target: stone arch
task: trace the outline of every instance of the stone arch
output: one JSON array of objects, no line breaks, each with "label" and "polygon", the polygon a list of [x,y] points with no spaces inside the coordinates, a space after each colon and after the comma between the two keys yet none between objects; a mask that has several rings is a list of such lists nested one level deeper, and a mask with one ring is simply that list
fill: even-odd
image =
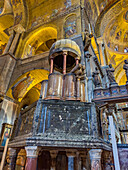
[{"label": "stone arch", "polygon": [[[21,102],[23,98],[25,98],[28,94],[29,96],[29,98],[33,100],[29,103],[31,104],[34,99],[32,99],[32,96],[38,100],[38,98],[40,94],[41,85],[40,83],[44,80],[48,79],[48,74],[50,73],[46,70],[42,69],[35,69],[37,70],[32,70],[23,74],[23,75],[16,79],[13,83],[9,88],[8,93],[7,91],[7,96],[16,100],[19,102]],[[36,94],[38,95],[35,95]]]},{"label": "stone arch", "polygon": [[25,40],[24,39],[25,45],[23,51],[22,58],[26,58],[30,56],[38,54],[49,50],[52,44],[56,41],[57,37],[57,32],[56,28],[49,26],[47,27],[43,27],[43,28],[41,27],[38,29],[32,32],[27,36]]},{"label": "stone arch", "polygon": [[63,25],[64,31],[64,37],[67,38],[72,36],[76,34],[77,32],[77,15],[74,13],[73,13],[69,14],[69,15],[65,17],[64,22],[64,27]]}]

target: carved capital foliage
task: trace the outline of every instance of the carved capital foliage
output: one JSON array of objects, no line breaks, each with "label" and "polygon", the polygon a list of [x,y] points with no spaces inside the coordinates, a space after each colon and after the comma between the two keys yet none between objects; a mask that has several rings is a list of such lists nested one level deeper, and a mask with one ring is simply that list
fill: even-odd
[{"label": "carved capital foliage", "polygon": [[27,157],[35,158],[38,157],[39,148],[36,146],[29,146],[25,147],[25,148],[27,155]]}]

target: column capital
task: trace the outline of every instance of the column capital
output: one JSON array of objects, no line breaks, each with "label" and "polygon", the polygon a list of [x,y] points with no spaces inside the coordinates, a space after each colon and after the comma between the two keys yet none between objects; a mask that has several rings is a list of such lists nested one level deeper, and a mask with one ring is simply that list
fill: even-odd
[{"label": "column capital", "polygon": [[63,55],[67,55],[69,53],[67,51],[63,51]]},{"label": "column capital", "polygon": [[27,157],[35,158],[38,157],[39,148],[36,146],[26,146],[25,148],[27,155]]},{"label": "column capital", "polygon": [[75,157],[76,156],[76,152],[70,151],[66,151],[67,158],[68,157]]},{"label": "column capital", "polygon": [[8,29],[9,35],[12,35],[14,32],[14,30],[10,28]]},{"label": "column capital", "polygon": [[91,149],[89,152],[89,153],[91,160],[94,159],[92,160],[97,159],[101,159],[102,149]]},{"label": "column capital", "polygon": [[79,154],[81,158],[86,158],[88,153],[88,151],[80,151]]},{"label": "column capital", "polygon": [[20,24],[13,26],[12,27],[8,29],[8,31],[10,34],[14,31],[18,33],[20,33],[25,32],[25,31],[24,27]]},{"label": "column capital", "polygon": [[97,43],[99,44],[103,44],[103,37],[99,37],[98,39],[97,37]]},{"label": "column capital", "polygon": [[58,151],[56,150],[51,150],[50,152],[51,158],[56,158],[56,157],[58,153]]}]

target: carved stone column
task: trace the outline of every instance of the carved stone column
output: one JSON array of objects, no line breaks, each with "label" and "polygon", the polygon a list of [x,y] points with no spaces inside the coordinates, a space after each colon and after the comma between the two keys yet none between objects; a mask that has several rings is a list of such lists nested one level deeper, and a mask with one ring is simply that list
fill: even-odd
[{"label": "carved stone column", "polygon": [[18,153],[16,162],[16,166],[15,170],[24,170],[26,161],[26,153],[25,149],[20,149],[19,153]]},{"label": "carved stone column", "polygon": [[90,59],[92,55],[88,52],[90,51],[86,51],[85,54],[85,59],[87,74],[86,73],[87,77],[87,80],[89,80],[85,82],[88,83],[86,85],[88,97],[87,97],[89,102],[91,102],[93,95],[92,97],[93,91],[92,87],[93,89],[92,84],[93,84],[92,79],[92,75],[91,71],[90,67],[91,69],[90,64]]},{"label": "carved stone column", "polygon": [[14,170],[15,169],[16,159],[17,154],[16,153],[16,149],[10,148],[8,148],[7,157],[6,158],[7,164],[6,169],[9,170]]},{"label": "carved stone column", "polygon": [[16,25],[12,27],[11,27],[9,31],[14,30],[15,34],[12,42],[10,46],[9,51],[11,54],[15,54],[16,49],[19,42],[20,37],[23,31],[24,33],[25,29],[21,26],[23,25],[19,24],[17,25]]},{"label": "carved stone column", "polygon": [[36,170],[37,166],[37,159],[39,150],[37,146],[29,146],[25,147],[25,149],[27,154],[27,158],[26,163],[25,170]]},{"label": "carved stone column", "polygon": [[5,94],[7,91],[8,86],[13,72],[16,62],[16,60],[12,54],[8,53],[3,55],[0,57],[0,94],[5,95]]},{"label": "carved stone column", "polygon": [[50,62],[51,62],[50,67],[50,74],[53,73],[53,57],[51,57]]},{"label": "carved stone column", "polygon": [[[82,164],[81,167],[82,170],[87,170],[88,169],[87,164],[87,153],[89,152],[85,151],[84,152],[80,152],[81,164]],[[88,162],[88,164],[89,164],[89,163]]]},{"label": "carved stone column", "polygon": [[91,162],[91,170],[101,170],[101,158],[102,150],[100,149],[92,149],[89,151]]},{"label": "carved stone column", "polygon": [[75,163],[75,170],[81,170],[82,164],[82,160],[80,152],[76,152]]},{"label": "carved stone column", "polygon": [[99,45],[99,49],[100,57],[101,65],[104,66],[106,65],[106,61],[104,51],[104,43],[102,37],[101,37],[97,39]]},{"label": "carved stone column", "polygon": [[68,170],[74,170],[75,169],[74,164],[75,166],[74,162],[74,159],[76,155],[74,152],[67,152],[66,154],[68,158]]},{"label": "carved stone column", "polygon": [[112,152],[105,151],[103,155],[103,164],[104,168],[103,166],[104,170],[114,170],[113,158],[112,157]]},{"label": "carved stone column", "polygon": [[67,51],[63,51],[63,72],[64,76],[66,73],[66,65],[67,55]]},{"label": "carved stone column", "polygon": [[9,31],[10,37],[7,44],[3,54],[7,53],[8,52],[14,38],[14,30],[11,30]]},{"label": "carved stone column", "polygon": [[23,27],[19,24],[19,25],[14,26],[10,28],[9,29],[8,31],[12,34],[7,45],[7,47],[4,53],[0,58],[0,94],[5,95],[7,91],[11,77],[16,63],[16,59],[14,55],[15,55],[16,50],[19,43],[20,35],[21,35],[23,31],[25,31]]},{"label": "carved stone column", "polygon": [[51,159],[51,170],[55,170],[56,168],[56,159],[58,152],[59,151],[54,150],[52,151],[50,151]]},{"label": "carved stone column", "polygon": [[78,76],[76,83],[77,85],[77,100],[80,100],[81,94],[80,95],[81,90],[80,79]]}]

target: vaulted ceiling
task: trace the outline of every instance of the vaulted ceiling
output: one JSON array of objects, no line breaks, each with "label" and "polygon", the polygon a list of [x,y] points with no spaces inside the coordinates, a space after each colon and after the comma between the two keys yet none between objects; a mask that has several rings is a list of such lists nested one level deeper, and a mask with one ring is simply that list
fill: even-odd
[{"label": "vaulted ceiling", "polygon": [[[115,74],[118,84],[125,84],[126,79],[125,74],[123,68],[123,63],[124,59],[128,59],[128,54],[125,49],[128,47],[128,0],[85,0],[85,7],[86,11],[91,23],[94,30],[94,33],[97,38],[101,37],[105,44],[108,63],[112,63],[115,69]],[[46,1],[44,0],[1,0],[0,3],[0,48],[4,48],[4,46],[8,41],[9,37],[8,28],[19,23],[22,24],[24,28],[30,32],[29,38],[25,40],[26,42],[25,48],[28,44],[31,45],[33,44],[33,39],[39,41],[38,46],[36,50],[36,53],[42,52],[49,49],[50,43],[54,42],[57,36],[56,30],[54,30],[54,37],[50,33],[52,28],[46,31],[45,28],[42,32],[48,33],[52,38],[43,37],[42,35],[43,41],[38,34],[40,31],[38,28],[36,33],[34,30],[36,25],[40,24],[50,17],[54,16],[58,12],[59,12],[65,8],[65,3],[58,0],[55,5],[53,0]],[[62,9],[60,8],[58,9],[56,8],[61,5],[64,6]],[[43,7],[47,2],[46,8]],[[75,3],[75,0],[71,1]]]}]

